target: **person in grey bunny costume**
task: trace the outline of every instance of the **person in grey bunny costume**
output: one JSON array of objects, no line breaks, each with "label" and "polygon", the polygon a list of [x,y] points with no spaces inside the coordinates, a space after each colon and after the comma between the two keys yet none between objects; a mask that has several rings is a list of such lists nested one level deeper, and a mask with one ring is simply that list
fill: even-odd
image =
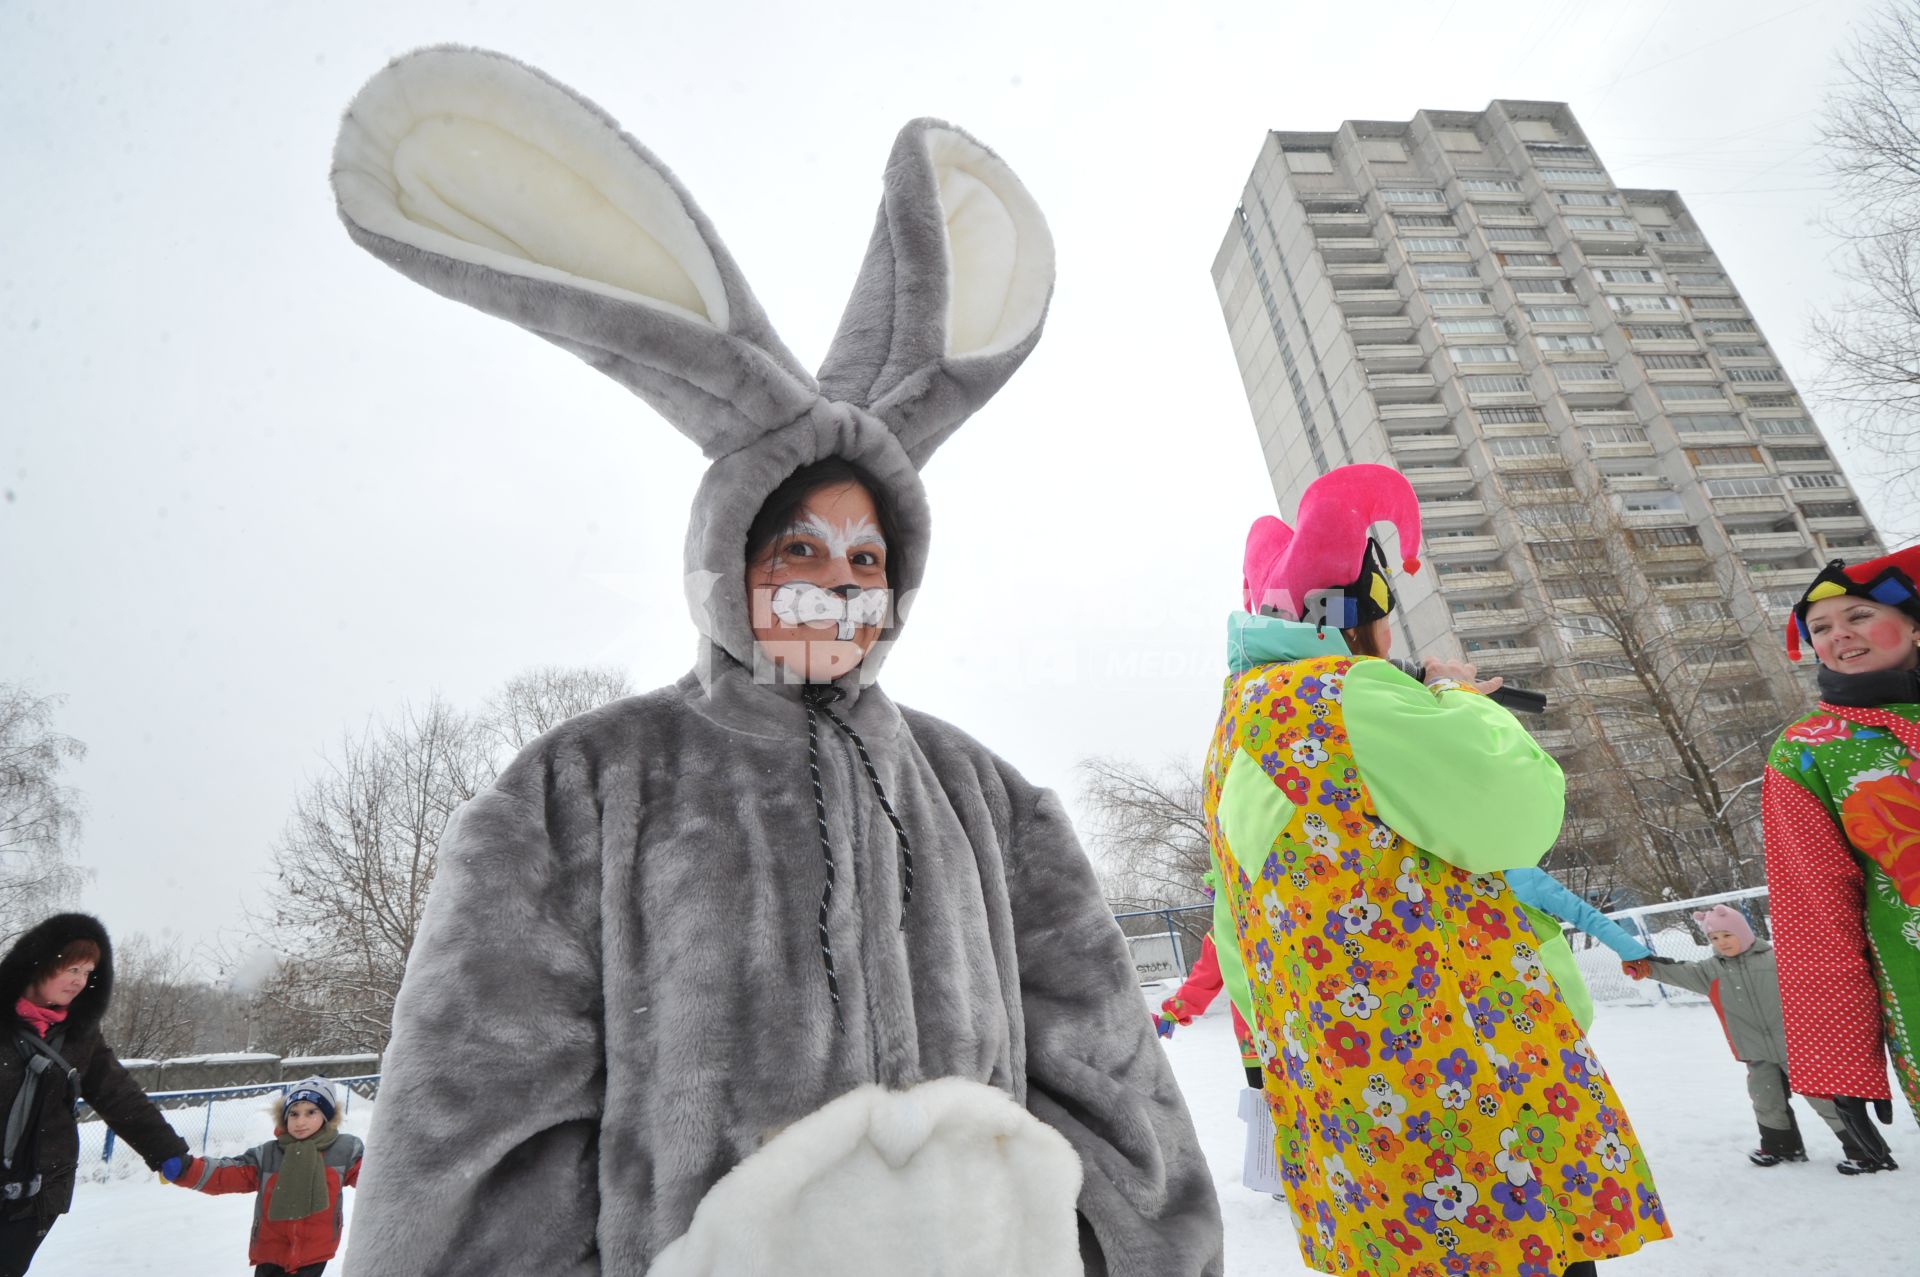
[{"label": "person in grey bunny costume", "polygon": [[906,609],[876,613],[843,590],[782,617],[879,637],[825,681],[769,660],[749,611],[747,534],[771,494],[801,468],[838,459],[890,515],[887,574],[895,602],[909,601],[924,568],[931,519],[918,467],[1011,376],[1038,339],[1054,277],[1052,242],[1040,212],[1010,169],[965,132],[929,119],[907,124],[888,159],[881,212],[846,314],[817,378],[784,348],[707,220],[667,169],[596,107],[546,76],[491,52],[437,47],[401,58],[373,78],[347,110],[332,176],[343,219],[356,242],[418,283],[534,331],[630,387],[710,457],[684,547],[686,582],[701,645],[695,670],[674,685],[579,716],[536,741],[451,823],[401,994],[347,1260],[349,1277],[500,1274],[1091,1274],[1173,1277],[1222,1271],[1219,1211],[1183,1100],[1149,1029],[1127,950],[1060,803],[955,727],[892,703],[874,679]]}]

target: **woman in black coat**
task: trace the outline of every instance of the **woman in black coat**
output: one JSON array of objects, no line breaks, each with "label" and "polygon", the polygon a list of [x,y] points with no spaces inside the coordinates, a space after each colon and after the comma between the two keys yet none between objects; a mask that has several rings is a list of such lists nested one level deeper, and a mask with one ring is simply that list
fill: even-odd
[{"label": "woman in black coat", "polygon": [[83,1099],[156,1171],[190,1151],[101,1038],[100,1025],[110,1002],[113,978],[111,945],[105,927],[90,915],[71,913],[51,916],[21,937],[0,961],[0,997],[13,999],[4,1016],[7,1042],[0,1045],[0,1117],[4,1118],[4,1148],[0,1148],[0,1277],[23,1275],[54,1221],[71,1207],[79,1150],[74,1101]]}]

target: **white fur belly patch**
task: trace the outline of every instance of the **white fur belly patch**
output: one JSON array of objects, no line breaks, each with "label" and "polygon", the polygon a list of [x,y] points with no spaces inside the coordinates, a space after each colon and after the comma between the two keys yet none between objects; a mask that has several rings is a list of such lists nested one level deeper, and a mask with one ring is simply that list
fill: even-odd
[{"label": "white fur belly patch", "polygon": [[1081,1164],[1067,1140],[994,1087],[950,1077],[897,1092],[870,1085],[850,1092],[790,1126],[720,1180],[702,1201],[687,1232],[662,1251],[647,1277],[869,1277],[1079,1277],[1076,1210]]}]

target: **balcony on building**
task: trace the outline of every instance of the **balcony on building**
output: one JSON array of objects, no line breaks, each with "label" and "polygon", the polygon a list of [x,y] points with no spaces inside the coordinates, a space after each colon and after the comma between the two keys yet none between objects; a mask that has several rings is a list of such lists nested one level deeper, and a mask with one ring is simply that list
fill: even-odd
[{"label": "balcony on building", "polygon": [[1437,581],[1448,598],[1474,599],[1484,597],[1505,597],[1513,592],[1516,583],[1513,574],[1504,568],[1480,568],[1462,571],[1453,571],[1436,574]]},{"label": "balcony on building", "polygon": [[1726,525],[1762,523],[1772,524],[1790,512],[1785,497],[1745,496],[1728,498],[1712,498],[1710,504],[1715,515]]},{"label": "balcony on building", "polygon": [[1337,289],[1334,294],[1335,301],[1345,315],[1386,315],[1399,311],[1403,305],[1403,299],[1395,288],[1370,288],[1366,289]]},{"label": "balcony on building", "polygon": [[1373,343],[1357,346],[1356,352],[1368,374],[1418,371],[1424,369],[1425,353],[1419,345],[1408,343]]},{"label": "balcony on building", "polygon": [[1392,267],[1382,260],[1331,262],[1326,264],[1324,272],[1337,290],[1390,287],[1394,272]]},{"label": "balcony on building", "polygon": [[1346,319],[1345,325],[1352,342],[1363,348],[1375,344],[1399,344],[1413,333],[1415,325],[1411,317],[1403,312],[1389,315],[1373,315],[1353,316]]},{"label": "balcony on building", "polygon": [[1414,466],[1402,468],[1402,473],[1422,500],[1449,498],[1471,493],[1476,481],[1471,470],[1464,466]]},{"label": "balcony on building", "polygon": [[1585,228],[1569,225],[1567,229],[1569,237],[1584,247],[1616,248],[1620,246],[1638,246],[1642,241],[1638,230],[1608,230]]},{"label": "balcony on building", "polygon": [[1329,263],[1366,262],[1379,261],[1382,255],[1382,241],[1372,237],[1345,237],[1329,236],[1318,240],[1317,247],[1324,261]]},{"label": "balcony on building", "polygon": [[1659,247],[1663,254],[1682,253],[1689,254],[1709,252],[1705,237],[1698,232],[1666,228],[1649,228],[1646,232],[1646,238],[1653,244]]},{"label": "balcony on building", "polygon": [[1371,235],[1373,228],[1373,218],[1363,211],[1349,212],[1309,212],[1306,216],[1307,224],[1318,238],[1356,238]]},{"label": "balcony on building", "polygon": [[1431,424],[1435,429],[1446,429],[1451,420],[1451,414],[1444,404],[1436,402],[1423,403],[1395,404],[1381,405],[1378,410],[1378,417],[1388,431],[1405,430],[1420,430]]},{"label": "balcony on building", "polygon": [[1504,554],[1498,538],[1470,526],[1464,535],[1439,535],[1429,526],[1423,539],[1425,557],[1438,561],[1475,564],[1491,563],[1502,559]]},{"label": "balcony on building", "polygon": [[1557,753],[1572,748],[1574,734],[1572,728],[1535,728],[1530,732],[1536,743],[1543,749],[1551,753]]},{"label": "balcony on building", "polygon": [[1844,477],[1835,473],[1834,477],[1840,482],[1832,486],[1816,487],[1788,486],[1787,493],[1798,504],[1813,502],[1840,500],[1857,500],[1857,496],[1846,483]]},{"label": "balcony on building", "polygon": [[1482,668],[1483,676],[1515,674],[1542,669],[1545,663],[1541,648],[1532,644],[1510,647],[1465,647],[1465,659]]},{"label": "balcony on building", "polygon": [[[1729,444],[1750,444],[1754,442],[1752,435],[1743,427],[1737,429],[1719,428],[1707,429],[1689,428],[1689,416],[1675,413],[1671,418],[1680,443],[1687,447]],[[1718,402],[1717,411],[1726,411],[1731,406],[1722,401],[1699,401],[1690,405],[1708,409]]]},{"label": "balcony on building", "polygon": [[1555,382],[1560,395],[1572,407],[1612,407],[1625,398],[1627,392],[1617,378],[1598,380],[1572,380],[1556,375]]},{"label": "balcony on building", "polygon": [[1464,442],[1451,431],[1421,431],[1389,432],[1389,446],[1395,463],[1401,465],[1441,461],[1459,457],[1464,450]]},{"label": "balcony on building", "polygon": [[1708,556],[1704,546],[1697,544],[1681,544],[1677,545],[1654,545],[1636,546],[1633,551],[1635,559],[1645,565],[1666,565],[1704,562]]},{"label": "balcony on building", "polygon": [[1494,636],[1511,635],[1529,628],[1533,620],[1523,608],[1484,608],[1451,612],[1451,623],[1454,631],[1461,636]]},{"label": "balcony on building", "polygon": [[1806,537],[1797,531],[1732,533],[1730,539],[1735,552],[1748,559],[1764,560],[1795,556],[1805,553],[1809,548]]},{"label": "balcony on building", "polygon": [[1423,527],[1437,531],[1475,527],[1484,522],[1487,512],[1484,502],[1476,499],[1456,499],[1448,500],[1420,501],[1420,508]]},{"label": "balcony on building", "polygon": [[1366,380],[1368,388],[1377,403],[1396,403],[1431,401],[1437,392],[1437,383],[1432,374],[1427,372],[1389,373],[1376,373],[1369,369]]},{"label": "balcony on building", "polygon": [[1873,528],[1869,521],[1863,515],[1853,516],[1806,518],[1806,525],[1810,531],[1820,534],[1873,534]]},{"label": "balcony on building", "polygon": [[1810,582],[1813,570],[1810,566],[1769,564],[1764,566],[1748,566],[1748,576],[1756,590],[1803,590]]}]

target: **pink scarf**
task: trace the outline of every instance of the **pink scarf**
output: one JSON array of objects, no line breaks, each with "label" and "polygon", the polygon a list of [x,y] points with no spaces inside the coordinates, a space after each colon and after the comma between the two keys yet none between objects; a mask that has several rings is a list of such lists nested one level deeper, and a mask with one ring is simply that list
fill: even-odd
[{"label": "pink scarf", "polygon": [[64,1021],[68,1014],[68,1008],[40,1007],[23,996],[17,1000],[15,1009],[19,1017],[35,1029],[38,1034],[44,1038],[51,1027]]}]

